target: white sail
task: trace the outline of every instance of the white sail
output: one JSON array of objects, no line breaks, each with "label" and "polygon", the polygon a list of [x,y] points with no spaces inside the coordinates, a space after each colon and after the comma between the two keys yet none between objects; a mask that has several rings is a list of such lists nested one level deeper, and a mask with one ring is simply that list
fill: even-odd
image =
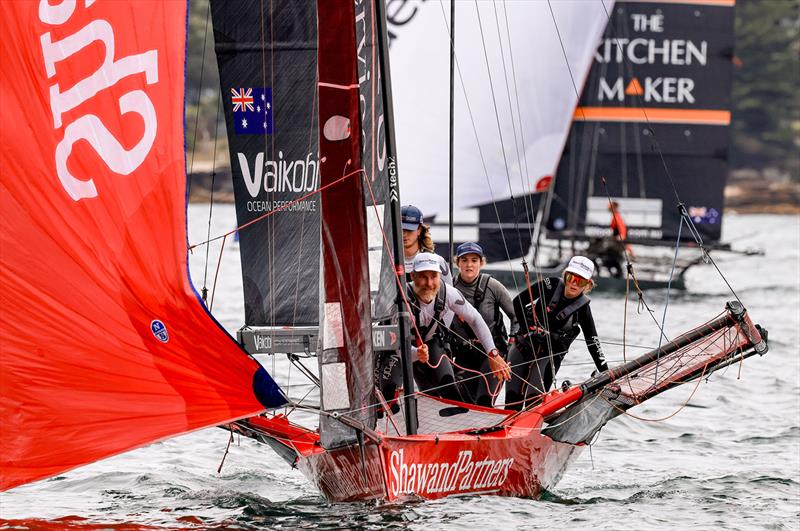
[{"label": "white sail", "polygon": [[[538,179],[555,172],[582,85],[614,3],[609,0],[516,0],[512,2],[457,2],[456,7],[456,58],[454,165],[455,179],[454,208],[467,207],[533,192]],[[426,216],[448,211],[449,87],[449,2],[396,2],[388,1],[389,30],[393,37],[390,50],[402,202],[419,206]]]}]

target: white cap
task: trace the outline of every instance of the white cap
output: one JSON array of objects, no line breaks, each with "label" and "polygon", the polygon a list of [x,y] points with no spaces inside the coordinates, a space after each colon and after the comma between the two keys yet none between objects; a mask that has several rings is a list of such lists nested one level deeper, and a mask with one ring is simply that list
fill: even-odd
[{"label": "white cap", "polygon": [[419,253],[415,256],[413,264],[413,272],[430,271],[435,271],[441,273],[440,265],[436,254],[424,252],[423,253]]},{"label": "white cap", "polygon": [[594,272],[594,263],[586,257],[582,256],[574,256],[569,262],[564,272],[570,272],[586,279],[591,279]]}]

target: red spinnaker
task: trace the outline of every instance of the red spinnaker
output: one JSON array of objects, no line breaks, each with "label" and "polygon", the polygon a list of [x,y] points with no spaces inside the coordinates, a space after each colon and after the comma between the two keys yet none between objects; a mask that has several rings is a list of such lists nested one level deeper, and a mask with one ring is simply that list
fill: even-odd
[{"label": "red spinnaker", "polygon": [[0,362],[0,489],[4,490],[167,437],[257,413],[264,409],[253,392],[253,377],[258,367],[205,311],[188,279],[187,266],[183,111],[186,2],[25,2],[1,2],[0,107],[2,111],[0,202]]}]

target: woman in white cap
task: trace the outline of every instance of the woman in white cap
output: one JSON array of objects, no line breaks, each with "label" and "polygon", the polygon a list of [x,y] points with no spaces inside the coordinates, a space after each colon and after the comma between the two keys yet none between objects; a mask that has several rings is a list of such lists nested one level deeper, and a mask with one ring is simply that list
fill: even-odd
[{"label": "woman in white cap", "polygon": [[[510,317],[512,336],[516,333],[516,322],[512,299],[506,288],[498,281],[489,275],[481,272],[481,268],[487,263],[481,246],[474,242],[466,242],[457,247],[455,259],[459,272],[453,284],[463,295],[467,302],[478,311],[491,332],[494,343],[504,359],[508,355],[508,335],[501,311]],[[467,326],[465,321],[458,316],[453,319],[450,330],[450,342],[451,351],[457,365],[468,369],[458,374],[464,399],[482,406],[491,407],[499,381],[489,369],[488,361],[484,353],[479,347],[479,342],[471,327]],[[479,377],[478,372],[483,373],[486,377]]]},{"label": "woman in white cap", "polygon": [[593,281],[594,263],[584,256],[574,256],[560,277],[545,278],[532,286],[530,290],[523,290],[514,300],[515,313],[519,322],[519,328],[514,345],[510,350],[508,360],[512,368],[513,376],[506,386],[506,408],[518,410],[536,401],[540,395],[548,391],[571,344],[582,330],[588,348],[598,371],[608,370],[590,308],[590,301],[586,294],[595,286]]},{"label": "woman in white cap", "polygon": [[433,253],[439,263],[442,280],[448,284],[452,285],[453,281],[450,268],[446,260],[434,252],[434,243],[432,239],[429,226],[423,223],[423,215],[419,208],[412,205],[403,205],[401,209],[401,218],[403,239],[405,266],[408,281],[412,280],[410,274],[413,270],[413,261],[420,252]]}]

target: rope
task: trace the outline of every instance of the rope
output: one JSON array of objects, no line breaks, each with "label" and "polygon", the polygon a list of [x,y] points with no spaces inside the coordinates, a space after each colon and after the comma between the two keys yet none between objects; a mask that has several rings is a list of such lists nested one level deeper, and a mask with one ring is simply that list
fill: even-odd
[{"label": "rope", "polygon": [[271,216],[276,213],[287,209],[297,203],[317,194],[326,189],[336,185],[350,177],[364,171],[365,170],[361,169],[347,174],[340,178],[306,194],[277,208],[242,225],[238,226],[232,230],[225,233],[191,245],[188,248],[190,251],[199,246],[208,244],[227,237],[234,233],[257,223]]}]

